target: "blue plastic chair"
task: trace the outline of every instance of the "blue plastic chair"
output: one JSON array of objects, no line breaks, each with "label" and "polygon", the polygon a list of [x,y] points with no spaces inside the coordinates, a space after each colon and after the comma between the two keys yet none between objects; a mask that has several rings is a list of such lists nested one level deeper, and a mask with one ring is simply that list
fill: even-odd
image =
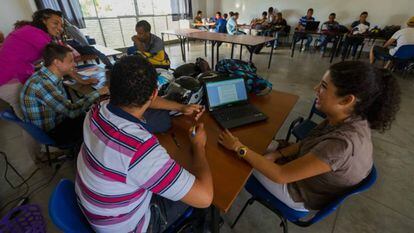
[{"label": "blue plastic chair", "polygon": [[309,115],[307,119],[302,118],[304,117],[299,117],[293,121],[292,122],[290,126],[285,140],[288,142],[290,138],[291,134],[292,134],[296,137],[296,141],[302,140],[308,135],[311,130],[317,126],[317,125],[318,124],[311,120],[314,115],[317,115],[322,118],[326,118],[326,115],[320,111],[315,107],[316,101],[316,99],[313,103],[312,108]]},{"label": "blue plastic chair", "polygon": [[250,205],[255,201],[257,201],[279,216],[281,220],[281,227],[283,227],[283,232],[287,233],[288,229],[287,220],[301,227],[307,227],[322,220],[336,210],[349,196],[357,194],[367,190],[374,184],[377,178],[377,172],[375,166],[373,166],[369,175],[355,187],[351,190],[330,203],[322,209],[316,212],[314,216],[308,220],[302,221],[302,218],[308,215],[308,212],[293,210],[282,202],[265,189],[261,183],[253,176],[250,177],[246,184],[245,188],[252,196],[246,203],[230,228],[233,228],[249,204]]},{"label": "blue plastic chair", "polygon": [[58,184],[49,200],[49,215],[54,223],[58,228],[64,232],[69,233],[71,232],[84,233],[94,232],[78,206],[77,199],[75,191],[74,183],[71,181],[66,179],[62,179]]},{"label": "blue plastic chair", "polygon": [[[62,179],[58,184],[49,200],[49,214],[54,224],[61,230],[67,233],[85,233],[94,232],[86,218],[84,216],[77,202],[77,197],[75,191],[75,187],[73,182],[67,179]],[[191,222],[191,218],[195,208],[189,207],[181,216],[164,231],[164,233],[174,233],[188,226]]]},{"label": "blue plastic chair", "polygon": [[12,122],[18,125],[23,129],[30,135],[39,143],[45,145],[46,149],[46,153],[48,158],[48,162],[51,167],[53,161],[50,156],[49,146],[56,147],[60,149],[73,149],[76,144],[76,142],[67,142],[69,143],[63,145],[59,145],[51,138],[41,129],[35,125],[32,124],[28,122],[23,121],[15,115],[14,111],[12,109],[8,109],[1,112],[0,113],[0,119],[6,120],[7,121]]},{"label": "blue plastic chair", "polygon": [[410,65],[414,64],[414,45],[403,45],[397,50],[392,58],[391,57],[392,65],[391,69],[392,71],[396,70],[400,70],[405,74],[411,66]]}]

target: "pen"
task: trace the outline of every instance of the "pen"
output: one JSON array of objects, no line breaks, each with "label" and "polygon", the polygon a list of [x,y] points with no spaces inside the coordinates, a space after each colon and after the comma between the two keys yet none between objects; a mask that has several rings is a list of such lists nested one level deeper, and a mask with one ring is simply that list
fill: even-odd
[{"label": "pen", "polygon": [[178,148],[180,148],[180,144],[179,144],[175,134],[173,133],[171,133],[171,136],[174,142]]}]

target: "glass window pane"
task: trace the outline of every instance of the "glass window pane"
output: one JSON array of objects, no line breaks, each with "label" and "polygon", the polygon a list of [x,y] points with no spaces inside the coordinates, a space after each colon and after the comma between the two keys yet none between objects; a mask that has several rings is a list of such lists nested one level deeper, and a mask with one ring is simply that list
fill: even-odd
[{"label": "glass window pane", "polygon": [[94,5],[93,0],[80,0],[79,3],[80,3],[82,12],[84,17],[96,17],[96,13]]},{"label": "glass window pane", "polygon": [[152,1],[144,0],[137,0],[138,10],[138,15],[152,15],[154,14],[153,7],[153,3]]},{"label": "glass window pane", "polygon": [[152,32],[161,38],[161,32],[167,30],[167,21],[166,16],[156,16],[158,17],[154,17],[155,30]]},{"label": "glass window pane", "polygon": [[98,14],[100,18],[105,17],[130,16],[134,16],[136,15],[135,10],[134,0],[95,0],[98,13]]},{"label": "glass window pane", "polygon": [[[180,29],[179,28],[179,21],[174,21],[172,20],[172,16],[167,16],[167,24],[168,30]],[[168,37],[165,37],[165,40],[173,40],[177,39],[177,37],[172,35],[168,35]]]},{"label": "glass window pane", "polygon": [[131,18],[121,18],[122,33],[124,38],[124,42],[127,48],[133,45],[133,43],[131,39],[132,36],[136,34],[135,29],[136,22],[137,22],[135,17]]},{"label": "glass window pane", "polygon": [[90,37],[95,39],[97,44],[105,46],[105,44],[103,40],[99,24],[98,20],[90,20],[86,19],[85,21],[86,27],[86,29],[85,29],[87,33]]},{"label": "glass window pane", "polygon": [[154,15],[164,15],[171,14],[171,5],[170,1],[172,0],[153,0],[153,5]]},{"label": "glass window pane", "polygon": [[116,49],[117,48],[121,48],[125,47],[120,26],[118,19],[99,19],[101,20],[102,28],[106,43],[106,46],[112,48]]}]

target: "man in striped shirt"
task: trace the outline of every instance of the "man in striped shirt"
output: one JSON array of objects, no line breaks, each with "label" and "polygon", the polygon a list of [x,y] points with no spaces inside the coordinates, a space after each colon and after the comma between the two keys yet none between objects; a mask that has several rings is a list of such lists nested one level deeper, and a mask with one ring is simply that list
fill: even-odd
[{"label": "man in striped shirt", "polygon": [[[114,65],[111,76],[110,89],[111,96],[109,101],[104,101],[93,107],[86,117],[84,124],[84,141],[77,162],[76,192],[82,210],[96,232],[159,232],[174,221],[186,207],[183,203],[199,208],[206,208],[211,204],[213,196],[213,187],[211,174],[205,155],[206,134],[202,124],[197,125],[195,136],[190,136],[193,152],[191,165],[185,168],[172,159],[160,144],[143,117],[146,110],[150,107],[170,107],[174,105],[157,98],[156,71],[146,59],[141,56],[125,56]],[[197,111],[191,111],[194,107],[183,108],[183,114],[192,115]],[[202,110],[196,115],[197,119],[202,114]],[[164,206],[166,210],[160,210],[158,206]],[[162,228],[160,221],[165,224]]]},{"label": "man in striped shirt", "polygon": [[[309,8],[306,15],[300,18],[299,22],[296,28],[297,31],[304,31],[306,27],[308,21],[315,21],[315,19],[313,16],[314,11],[313,8]],[[296,43],[303,39],[306,39],[306,43],[304,49],[303,47],[303,51],[309,49],[313,38],[311,34],[301,33],[295,33],[294,36],[293,41],[294,39],[294,43]]]}]

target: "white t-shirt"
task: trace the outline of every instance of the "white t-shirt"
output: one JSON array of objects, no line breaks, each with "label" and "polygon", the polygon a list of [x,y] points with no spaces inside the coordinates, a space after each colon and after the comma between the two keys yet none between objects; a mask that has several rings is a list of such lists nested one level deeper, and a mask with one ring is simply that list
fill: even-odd
[{"label": "white t-shirt", "polygon": [[389,50],[390,55],[394,55],[399,48],[404,45],[414,45],[414,28],[403,28],[405,29],[401,29],[394,33],[394,34],[391,38],[396,40],[397,41],[397,45],[396,47]]}]

